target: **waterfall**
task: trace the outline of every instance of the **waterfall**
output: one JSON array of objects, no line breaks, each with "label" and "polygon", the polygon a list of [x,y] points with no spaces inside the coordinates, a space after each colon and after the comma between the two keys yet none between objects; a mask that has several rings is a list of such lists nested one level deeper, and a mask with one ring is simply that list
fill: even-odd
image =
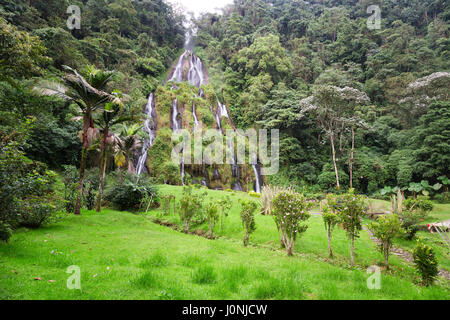
[{"label": "waterfall", "polygon": [[199,122],[198,118],[196,114],[196,108],[194,103],[193,105],[193,109],[192,111],[194,119],[194,126],[197,127],[199,126]]},{"label": "waterfall", "polygon": [[186,147],[185,143],[183,146],[183,153],[180,166],[180,172],[183,185],[184,185],[185,171],[185,166],[184,155],[184,151]]},{"label": "waterfall", "polygon": [[172,121],[173,131],[177,131],[180,130],[180,126],[178,118],[178,101],[176,98],[173,102],[172,107]]},{"label": "waterfall", "polygon": [[257,154],[255,153],[253,157],[252,166],[256,177],[255,186],[255,190],[257,193],[261,193],[261,186],[260,177],[257,166]]},{"label": "waterfall", "polygon": [[199,88],[204,82],[205,75],[204,74],[203,69],[203,65],[202,61],[198,57],[191,53],[190,64],[190,68],[188,72],[187,79],[190,84],[194,85]]},{"label": "waterfall", "polygon": [[237,161],[237,156],[234,149],[234,141],[229,139],[227,139],[228,149],[230,153],[231,162],[232,172],[232,176],[236,178],[240,178],[240,174],[239,167]]},{"label": "waterfall", "polygon": [[144,112],[147,116],[147,119],[144,124],[144,131],[148,134],[148,138],[144,140],[142,151],[141,155],[140,155],[136,169],[137,174],[139,175],[143,173],[145,169],[149,149],[153,145],[156,138],[156,132],[155,134],[156,128],[154,118],[155,104],[154,93],[151,93],[148,99],[147,105],[146,106]]},{"label": "waterfall", "polygon": [[215,114],[214,112],[212,108],[211,107],[211,112],[212,112],[215,118],[216,124],[218,128],[218,130],[222,131],[221,120],[219,113],[219,109]]},{"label": "waterfall", "polygon": [[219,99],[218,102],[218,115],[219,113],[221,118],[225,117],[228,118],[229,118],[228,112],[226,106],[220,103]]},{"label": "waterfall", "polygon": [[173,74],[169,81],[181,82],[183,81],[184,71],[183,64],[184,66],[184,60],[186,56],[186,55],[190,52],[186,51],[181,56],[178,61]]}]

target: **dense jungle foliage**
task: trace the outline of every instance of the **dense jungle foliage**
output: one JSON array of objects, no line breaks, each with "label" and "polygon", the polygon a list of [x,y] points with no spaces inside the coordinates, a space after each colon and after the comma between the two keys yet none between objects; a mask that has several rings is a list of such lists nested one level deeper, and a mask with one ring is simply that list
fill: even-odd
[{"label": "dense jungle foliage", "polygon": [[[341,121],[333,133],[336,169],[343,189],[349,188],[351,181],[359,193],[373,194],[385,187],[415,188],[410,183],[421,183],[429,192],[436,193],[431,186],[441,186],[440,192],[445,191],[450,157],[449,59],[449,25],[450,5],[445,0],[412,0],[408,1],[380,0],[312,0],[308,2],[293,0],[236,0],[220,14],[204,14],[194,21],[197,31],[195,51],[207,65],[211,86],[227,105],[236,126],[241,128],[258,127],[281,130],[281,172],[265,181],[274,184],[304,186],[313,191],[333,191],[336,186],[336,176],[331,159],[330,131],[320,124],[323,117],[314,112],[303,114],[302,99],[317,95],[324,86],[351,87],[366,95],[371,102],[353,106],[340,115],[349,121]],[[60,78],[66,65],[81,71],[93,64],[97,69],[118,71],[113,86],[127,97],[125,109],[131,120],[127,125],[142,124],[141,112],[149,93],[155,91],[180,53],[185,41],[185,17],[164,1],[98,0],[69,1],[65,0],[0,0],[0,129],[5,136],[20,135],[21,124],[33,123],[21,145],[26,157],[58,170],[64,165],[79,165],[82,145],[78,134],[82,127],[81,121],[72,121],[79,116],[72,103],[53,97],[38,96],[31,91],[39,80]],[[377,4],[381,7],[381,30],[370,30],[367,26],[367,6]],[[81,30],[67,30],[68,5],[78,5],[82,11]],[[423,92],[411,88],[410,83],[439,72],[440,76],[430,79]],[[87,164],[93,166],[98,159],[91,157]],[[448,199],[448,193],[436,195]]]},{"label": "dense jungle foliage", "polygon": [[[450,126],[448,92],[450,82],[447,74],[444,78],[428,87],[426,94],[430,99],[422,104],[419,91],[409,89],[408,85],[418,79],[437,72],[447,72],[449,68],[449,25],[450,5],[445,1],[426,0],[400,1],[360,1],[356,0],[326,1],[249,1],[241,0],[228,7],[223,15],[207,14],[198,19],[197,54],[207,62],[212,84],[224,98],[238,127],[259,127],[280,129],[282,138],[280,151],[282,174],[268,178],[273,183],[304,185],[317,185],[322,191],[331,190],[337,185],[330,157],[329,131],[320,127],[317,113],[300,118],[302,107],[300,100],[312,95],[316,88],[324,85],[347,86],[366,92],[371,102],[365,107],[353,111],[365,126],[356,127],[353,172],[353,183],[359,192],[372,194],[384,186],[409,187],[411,182],[429,181],[432,185],[439,182],[438,178],[447,174],[450,161]],[[349,155],[352,149],[350,126],[344,126],[336,132],[336,156],[341,182],[345,187],[349,187]],[[369,15],[366,10],[369,5],[379,5],[381,10],[381,30],[371,30],[366,26]]]}]

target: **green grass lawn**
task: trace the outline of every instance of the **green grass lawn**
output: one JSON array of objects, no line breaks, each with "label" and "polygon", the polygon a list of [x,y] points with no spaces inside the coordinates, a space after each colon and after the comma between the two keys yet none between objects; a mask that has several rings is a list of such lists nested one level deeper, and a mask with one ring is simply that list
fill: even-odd
[{"label": "green grass lawn", "polygon": [[[443,283],[427,288],[416,285],[417,278],[412,268],[396,257],[390,258],[393,266],[392,274],[382,273],[382,290],[368,290],[367,283],[366,267],[383,260],[364,231],[357,243],[357,267],[351,270],[348,264],[348,249],[345,233],[338,229],[332,243],[337,257],[332,261],[327,259],[327,243],[320,216],[313,216],[308,222],[310,228],[298,242],[295,257],[289,257],[280,249],[277,232],[272,217],[257,216],[257,230],[251,237],[251,246],[245,249],[242,244],[242,234],[238,210],[239,206],[236,202],[222,232],[218,227],[219,240],[211,240],[181,233],[153,223],[152,218],[161,214],[158,210],[146,215],[105,210],[100,214],[85,211],[81,217],[70,216],[61,222],[38,230],[20,230],[14,234],[9,244],[0,244],[0,299],[245,299],[450,299],[450,287]],[[69,275],[66,271],[70,265],[80,266],[82,291],[67,289],[66,282]],[[181,195],[181,188],[162,186],[160,192]],[[208,191],[209,198],[212,202],[226,194],[218,191]],[[244,193],[229,193],[234,199],[251,197]],[[164,217],[175,222],[179,217]]]}]

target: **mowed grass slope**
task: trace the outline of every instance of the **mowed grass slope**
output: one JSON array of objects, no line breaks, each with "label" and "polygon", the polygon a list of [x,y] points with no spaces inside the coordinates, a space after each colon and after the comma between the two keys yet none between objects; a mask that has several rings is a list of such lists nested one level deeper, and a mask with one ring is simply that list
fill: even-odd
[{"label": "mowed grass slope", "polygon": [[[332,246],[335,257],[332,261],[328,259],[328,243],[321,216],[313,214],[310,219],[306,222],[309,228],[296,242],[296,253],[320,259],[349,268],[349,247],[345,231],[337,227],[333,233]],[[212,203],[227,196],[231,197],[233,205],[229,216],[226,220],[223,230],[219,224],[216,228],[216,235],[223,238],[239,241],[243,238],[242,225],[240,218],[240,208],[239,199],[245,199],[259,202],[259,198],[254,198],[245,193],[239,192],[226,192],[207,190],[208,196],[206,203]],[[256,245],[276,250],[280,248],[279,237],[273,217],[256,214],[256,231],[250,237],[250,242]],[[383,257],[376,249],[367,232],[362,230],[360,234],[360,238],[356,240],[355,247],[357,255],[356,259],[357,267],[366,270],[369,266],[383,262]],[[411,278],[415,277],[415,270],[396,256],[390,256],[392,272],[397,272],[399,276]],[[150,211],[150,216],[163,220],[179,224],[181,223],[178,215],[164,216],[161,210]],[[170,186],[161,186],[160,190],[163,195],[174,194],[179,201],[182,194],[182,188]],[[435,247],[441,262],[441,266],[450,270],[449,259],[440,253],[444,251],[434,240],[429,243]],[[433,218],[442,220],[450,210],[450,206],[438,205],[432,214]],[[199,226],[194,226],[193,229],[200,229],[205,231],[209,228],[206,224]],[[384,201],[374,200],[385,207],[389,204]],[[416,241],[410,241],[408,249],[414,247]],[[311,212],[320,213],[320,208],[313,208]],[[364,219],[363,225],[367,225],[370,219]],[[202,189],[195,192],[206,192]],[[399,241],[402,245],[406,241]]]},{"label": "mowed grass slope", "polygon": [[[370,241],[363,235],[357,246],[358,254],[358,267],[353,270],[345,265],[347,251],[345,235],[338,231],[334,240],[337,262],[326,262],[326,240],[320,217],[311,217],[309,230],[299,241],[296,256],[288,258],[283,251],[277,249],[277,233],[271,217],[257,216],[257,231],[251,238],[252,246],[245,249],[242,245],[238,212],[236,203],[232,213],[228,219],[222,237],[216,240],[211,240],[178,232],[152,223],[148,216],[107,210],[101,213],[85,212],[80,217],[72,216],[57,224],[37,230],[21,230],[15,233],[9,244],[0,244],[0,299],[333,299],[449,299],[450,291],[448,286],[443,285],[426,288],[415,285],[412,269],[393,258],[396,270],[393,275],[382,274],[382,290],[368,290],[365,265],[379,260]],[[67,289],[66,282],[69,275],[66,271],[71,264],[81,267],[81,291]],[[181,188],[162,187],[162,192],[181,193]],[[217,191],[207,191],[212,200],[225,194]],[[249,197],[245,194],[236,194],[234,198]]]}]

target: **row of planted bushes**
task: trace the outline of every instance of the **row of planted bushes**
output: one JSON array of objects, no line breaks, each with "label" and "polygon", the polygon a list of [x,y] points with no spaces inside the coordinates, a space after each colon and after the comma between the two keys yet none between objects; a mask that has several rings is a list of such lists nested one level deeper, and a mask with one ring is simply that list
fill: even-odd
[{"label": "row of planted bushes", "polygon": [[[293,256],[296,240],[309,228],[306,222],[310,217],[310,211],[316,201],[289,188],[279,188],[264,187],[260,202],[249,200],[240,200],[240,216],[244,232],[243,241],[245,246],[249,245],[250,236],[256,229],[255,215],[259,212],[273,216],[280,238],[280,243],[289,256]],[[227,196],[214,202],[205,202],[206,192],[196,192],[192,186],[185,186],[178,208],[175,203],[175,196],[162,197],[162,211],[167,215],[178,211],[185,232],[188,233],[192,225],[208,224],[208,236],[213,239],[215,227],[220,223],[222,228],[231,208],[231,199]],[[362,218],[367,212],[368,208],[366,198],[357,194],[351,188],[347,193],[339,195],[329,194],[322,208],[322,216],[328,240],[329,257],[333,259],[332,240],[333,231],[338,224],[346,231],[349,240],[351,265],[355,265],[355,258],[354,245],[362,229]],[[394,239],[409,232],[411,215],[416,214],[423,217],[428,208],[424,209],[410,201],[405,203],[405,209],[402,215],[396,214],[382,216],[375,222],[370,223],[368,227],[370,231],[379,241],[378,250],[383,254],[385,266],[389,269],[389,259]],[[422,242],[419,242],[414,252],[415,263],[425,285],[432,284],[438,273],[437,260],[432,248]]]}]

